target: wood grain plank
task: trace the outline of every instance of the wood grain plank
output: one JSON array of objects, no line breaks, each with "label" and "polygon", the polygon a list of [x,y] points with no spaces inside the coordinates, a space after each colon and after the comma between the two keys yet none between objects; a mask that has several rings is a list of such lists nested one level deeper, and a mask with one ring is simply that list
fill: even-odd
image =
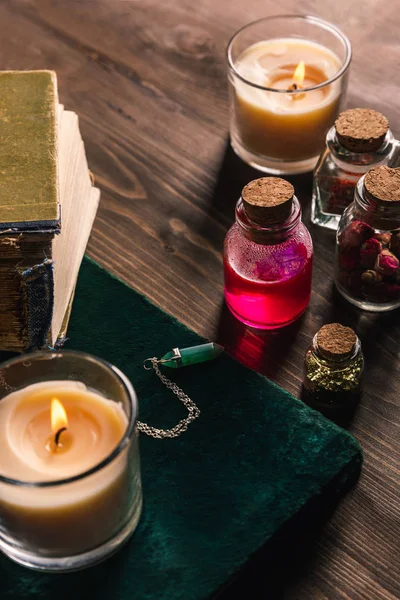
[{"label": "wood grain plank", "polygon": [[[334,319],[355,327],[363,341],[366,359],[366,392],[350,427],[365,452],[365,464],[359,484],[345,500],[324,529],[308,569],[285,582],[284,597],[293,600],[328,599],[393,600],[400,597],[399,505],[400,353],[400,315],[363,315],[340,299],[331,288],[334,238],[330,233],[311,227],[316,252],[311,306],[301,320],[285,331],[257,334],[236,323],[223,306],[221,250],[224,236],[233,220],[234,205],[244,184],[259,174],[236,159],[227,142],[228,114],[225,75],[225,47],[233,32],[248,21],[271,13],[298,12],[316,14],[338,24],[351,38],[354,50],[349,99],[349,106],[370,106],[386,113],[395,132],[400,134],[400,106],[397,101],[399,57],[398,32],[400,20],[396,4],[339,0],[332,2],[282,0],[279,4],[249,0],[245,3],[209,0],[138,1],[102,0],[11,0],[0,3],[0,60],[3,68],[53,68],[58,72],[61,101],[79,114],[90,165],[102,190],[102,202],[89,248],[89,254],[164,309],[201,334],[222,340],[236,357],[274,380],[296,395],[300,394],[303,356],[314,332],[323,324]],[[300,176],[293,181],[304,210],[305,223],[310,221],[311,176]]]}]

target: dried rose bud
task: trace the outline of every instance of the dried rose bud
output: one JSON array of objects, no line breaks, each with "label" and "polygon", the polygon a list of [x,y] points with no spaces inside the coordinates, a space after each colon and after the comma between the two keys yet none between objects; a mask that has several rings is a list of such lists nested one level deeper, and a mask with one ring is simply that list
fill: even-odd
[{"label": "dried rose bud", "polygon": [[373,285],[382,282],[383,276],[379,273],[373,270],[368,270],[364,272],[363,271],[361,278],[364,283],[369,285]]},{"label": "dried rose bud", "polygon": [[400,233],[399,231],[391,234],[391,235],[389,246],[392,253],[393,252],[399,259],[400,257]]},{"label": "dried rose bud", "polygon": [[346,227],[341,233],[339,237],[339,245],[344,249],[351,249],[356,248],[362,244],[365,241],[370,238],[374,235],[374,230],[368,225],[359,220],[355,220]]},{"label": "dried rose bud", "polygon": [[370,238],[362,244],[360,251],[360,255],[361,265],[366,268],[370,269],[374,267],[377,256],[381,253],[382,249],[382,244],[375,238]]},{"label": "dried rose bud", "polygon": [[379,234],[376,234],[375,237],[384,245],[389,245],[391,238],[391,234],[389,233],[383,233]]},{"label": "dried rose bud", "polygon": [[359,253],[357,248],[344,251],[340,248],[338,255],[338,261],[340,268],[348,270],[352,270],[356,267],[359,256]]},{"label": "dried rose bud", "polygon": [[393,254],[388,250],[383,250],[381,254],[377,256],[375,268],[377,270],[385,276],[391,276],[395,275],[399,267],[399,259]]}]

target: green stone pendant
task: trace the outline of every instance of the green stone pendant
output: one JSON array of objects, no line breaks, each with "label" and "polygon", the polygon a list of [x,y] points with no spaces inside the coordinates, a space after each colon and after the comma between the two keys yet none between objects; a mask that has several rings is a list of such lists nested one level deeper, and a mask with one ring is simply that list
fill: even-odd
[{"label": "green stone pendant", "polygon": [[208,343],[181,349],[175,348],[167,353],[160,359],[159,358],[158,363],[171,368],[178,368],[194,364],[196,364],[212,360],[220,355],[224,351],[223,347],[215,343]]}]

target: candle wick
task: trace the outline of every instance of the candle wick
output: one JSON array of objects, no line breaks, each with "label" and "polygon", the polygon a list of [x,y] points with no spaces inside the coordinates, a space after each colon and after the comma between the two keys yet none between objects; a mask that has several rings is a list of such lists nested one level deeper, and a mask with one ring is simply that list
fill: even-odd
[{"label": "candle wick", "polygon": [[59,445],[59,441],[61,433],[67,430],[67,427],[62,427],[56,432],[55,437],[55,446],[57,447]]},{"label": "candle wick", "polygon": [[292,83],[289,87],[287,91],[296,91],[298,89],[298,85],[296,83]]}]

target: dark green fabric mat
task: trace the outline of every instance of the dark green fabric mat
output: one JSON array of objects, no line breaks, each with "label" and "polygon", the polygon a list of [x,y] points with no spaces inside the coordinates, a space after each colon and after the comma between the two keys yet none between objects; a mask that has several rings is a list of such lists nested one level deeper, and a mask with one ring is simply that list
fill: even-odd
[{"label": "dark green fabric mat", "polygon": [[[217,361],[167,372],[201,407],[201,417],[179,438],[171,440],[155,440],[141,435],[141,448],[144,497],[144,512],[136,534],[120,552],[103,564],[79,573],[56,575],[33,573],[1,557],[0,583],[2,599],[78,600],[83,599],[132,600],[199,600],[209,598],[265,543],[273,543],[277,530],[314,496],[324,494],[330,481],[335,481],[335,493],[340,492],[357,473],[361,459],[360,450],[355,440],[348,434],[274,384],[224,354]],[[132,381],[139,397],[141,420],[163,427],[173,426],[184,414],[184,410],[174,396],[161,385],[154,373],[142,369],[144,358],[162,354],[173,347],[184,347],[202,342],[200,337],[85,258],[80,274],[69,332],[70,340],[66,347],[83,350],[107,359],[123,370]]]}]

